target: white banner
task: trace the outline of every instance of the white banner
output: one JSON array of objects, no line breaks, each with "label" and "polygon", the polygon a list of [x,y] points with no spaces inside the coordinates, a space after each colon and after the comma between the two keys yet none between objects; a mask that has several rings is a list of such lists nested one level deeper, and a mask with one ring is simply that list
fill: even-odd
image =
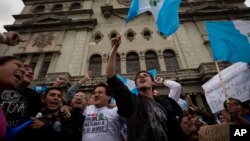
[{"label": "white banner", "polygon": [[[224,81],[228,96],[230,99],[230,97],[238,99],[243,102],[249,100],[250,98],[250,70],[248,65],[249,64],[240,62],[232,65],[222,71],[221,72],[222,78]],[[219,112],[220,111],[224,109],[223,104],[226,99],[223,93],[223,90],[219,79],[218,74],[217,74],[202,86],[205,92],[205,96],[209,106],[213,113]]]}]

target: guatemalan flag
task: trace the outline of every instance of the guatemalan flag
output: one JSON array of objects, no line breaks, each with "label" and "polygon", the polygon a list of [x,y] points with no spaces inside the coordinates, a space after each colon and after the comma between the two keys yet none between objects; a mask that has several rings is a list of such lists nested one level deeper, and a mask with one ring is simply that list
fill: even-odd
[{"label": "guatemalan flag", "polygon": [[137,16],[142,13],[147,11],[151,11],[155,19],[159,32],[166,36],[168,36],[172,34],[178,29],[179,25],[179,17],[178,15],[179,7],[181,0],[133,0],[130,6],[130,9],[127,17],[127,21],[125,22],[129,22],[131,20],[136,16]]},{"label": "guatemalan flag", "polygon": [[[117,76],[123,83],[123,84],[127,86],[132,93],[133,94],[138,95],[139,93],[139,92],[136,87],[135,82],[135,81],[129,79],[123,76],[117,74]],[[157,74],[157,73],[156,69],[152,69],[148,71],[151,76],[155,79],[155,78]]]},{"label": "guatemalan flag", "polygon": [[213,52],[214,60],[223,61],[238,62],[240,61],[250,63],[250,21],[244,21],[239,20],[235,21],[231,21],[205,22],[206,27],[207,29],[212,51]]}]

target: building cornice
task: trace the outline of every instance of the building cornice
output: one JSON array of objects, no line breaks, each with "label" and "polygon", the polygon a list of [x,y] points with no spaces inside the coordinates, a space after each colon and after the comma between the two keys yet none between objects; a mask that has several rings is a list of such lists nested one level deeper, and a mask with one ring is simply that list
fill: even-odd
[{"label": "building cornice", "polygon": [[66,30],[77,29],[88,30],[93,30],[97,23],[97,19],[93,18],[89,19],[77,20],[72,21],[70,20],[64,21],[64,20],[51,23],[46,23],[48,22],[42,23],[36,23],[38,22],[33,23],[29,23],[29,22],[21,24],[7,25],[4,26],[6,30],[11,31],[11,30],[16,31],[20,33],[40,32],[43,31],[51,31]]},{"label": "building cornice", "polygon": [[92,15],[93,14],[93,10],[91,9],[82,9],[84,10],[79,10],[65,11],[49,12],[43,13],[39,13],[27,14],[13,15],[13,16],[16,20],[19,19],[28,18],[37,16],[48,15],[52,15],[52,14],[54,15],[67,16],[79,14],[88,14]]},{"label": "building cornice", "polygon": [[[200,20],[211,20],[224,19],[228,20],[233,19],[249,19],[250,17],[250,8],[246,7],[244,8],[230,7],[226,7],[228,8],[214,10],[214,9],[208,10],[210,9],[198,9],[197,7],[197,10],[188,10],[184,12],[179,12],[180,22],[184,22]],[[105,18],[109,18],[112,15],[118,16],[124,19],[125,19],[126,16],[129,9],[130,8],[115,8],[111,5],[101,6],[101,11],[103,15]],[[212,5],[207,5],[210,6]],[[206,8],[208,7],[203,7]]]},{"label": "building cornice", "polygon": [[93,1],[91,0],[21,0],[26,4],[38,4],[51,3],[66,2],[74,2],[89,1]]},{"label": "building cornice", "polygon": [[246,1],[244,0],[225,0],[221,1],[217,0],[199,0],[201,1],[195,0],[197,1],[191,1],[189,2],[185,1],[181,1],[180,7],[184,6],[195,5],[200,5],[206,3],[215,3],[228,4],[239,3],[243,3]]},{"label": "building cornice", "polygon": [[[250,8],[242,8],[240,9],[228,9],[213,11],[195,11],[179,12],[180,21],[183,22],[189,21],[193,21],[200,20],[200,21],[207,20],[213,20],[224,19],[228,20],[233,19],[248,19],[250,18]],[[248,12],[249,14],[247,14]]]}]

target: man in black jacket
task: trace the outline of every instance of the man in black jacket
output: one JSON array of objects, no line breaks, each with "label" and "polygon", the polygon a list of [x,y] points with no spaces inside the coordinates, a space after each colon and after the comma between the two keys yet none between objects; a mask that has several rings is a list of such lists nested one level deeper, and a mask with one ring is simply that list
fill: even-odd
[{"label": "man in black jacket", "polygon": [[177,140],[184,141],[184,136],[179,123],[174,114],[172,114],[170,103],[167,98],[154,98],[153,95],[154,86],[156,85],[152,76],[146,71],[142,71],[137,74],[135,80],[136,86],[140,94],[137,96],[132,94],[126,86],[115,76],[116,56],[118,48],[121,42],[120,35],[111,41],[112,47],[107,64],[107,68],[106,72],[108,80],[108,84],[113,91],[114,97],[116,101],[118,109],[118,114],[119,114],[127,119],[128,135],[128,141],[170,141]]}]

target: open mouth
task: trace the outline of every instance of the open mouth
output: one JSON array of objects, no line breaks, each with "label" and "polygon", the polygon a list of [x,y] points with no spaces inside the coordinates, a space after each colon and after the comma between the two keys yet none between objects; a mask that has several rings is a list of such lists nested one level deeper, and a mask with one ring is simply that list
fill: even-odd
[{"label": "open mouth", "polygon": [[94,96],[94,101],[98,101],[99,99],[100,98],[96,96],[95,98]]},{"label": "open mouth", "polygon": [[51,102],[50,105],[54,106],[58,106],[59,105],[58,102]]},{"label": "open mouth", "polygon": [[140,82],[141,83],[145,83],[147,81],[145,79],[141,79]]},{"label": "open mouth", "polygon": [[75,104],[82,104],[82,102],[80,101],[75,101]]}]

